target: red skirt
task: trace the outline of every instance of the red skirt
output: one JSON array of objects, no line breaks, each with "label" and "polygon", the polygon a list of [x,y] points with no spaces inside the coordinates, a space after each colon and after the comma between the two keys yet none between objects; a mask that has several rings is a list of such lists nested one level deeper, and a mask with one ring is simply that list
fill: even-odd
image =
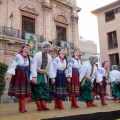
[{"label": "red skirt", "polygon": [[74,71],[72,71],[72,74],[71,83],[67,83],[67,92],[72,95],[79,96],[80,83],[79,82],[79,73]]},{"label": "red skirt", "polygon": [[93,98],[96,96],[97,96],[96,89],[97,89],[97,85],[96,78],[93,83],[93,88],[92,92]]},{"label": "red skirt", "polygon": [[31,96],[31,84],[32,83],[28,82],[27,77],[26,70],[20,70],[16,69],[15,73],[16,71],[15,75],[13,75],[11,80],[10,83],[8,93],[9,96],[15,96],[17,98],[26,98]]},{"label": "red skirt", "polygon": [[101,96],[106,96],[106,86],[107,84],[105,80],[103,78],[102,82],[102,86],[99,85],[99,83],[97,83],[96,90],[97,94]]}]

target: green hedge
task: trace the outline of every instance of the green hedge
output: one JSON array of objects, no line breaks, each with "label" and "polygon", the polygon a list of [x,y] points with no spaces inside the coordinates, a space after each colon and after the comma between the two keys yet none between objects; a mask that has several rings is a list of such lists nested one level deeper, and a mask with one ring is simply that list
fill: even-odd
[{"label": "green hedge", "polygon": [[5,83],[6,85],[5,79],[4,81],[5,75],[8,67],[9,66],[5,64],[0,62],[0,97],[2,95],[4,90],[5,90]]}]

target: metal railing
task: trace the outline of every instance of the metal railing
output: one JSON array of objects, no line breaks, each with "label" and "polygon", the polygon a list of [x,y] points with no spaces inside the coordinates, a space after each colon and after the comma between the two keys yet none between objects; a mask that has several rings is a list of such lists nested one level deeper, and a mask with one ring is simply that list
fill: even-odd
[{"label": "metal railing", "polygon": [[[29,32],[27,32],[16,29],[4,26],[0,26],[0,35],[2,35],[12,37],[21,39],[25,40],[25,34]],[[52,40],[53,44],[59,47],[61,47],[61,41],[63,40],[53,40],[53,42]],[[43,41],[43,36],[42,36],[35,34],[33,35],[36,35],[38,39],[38,43],[42,43],[44,40]],[[63,41],[69,43],[72,50],[73,48],[74,50],[74,46],[72,42]],[[29,33],[32,34],[34,33]]]},{"label": "metal railing", "polygon": [[[25,40],[25,33],[29,33],[28,32],[23,31],[16,29],[4,26],[0,26],[0,35],[2,35],[12,37],[21,39]],[[33,35],[36,35],[38,39],[39,44],[40,43],[43,42],[43,37],[39,35],[35,34]],[[32,34],[34,33],[30,33],[31,34]]]}]

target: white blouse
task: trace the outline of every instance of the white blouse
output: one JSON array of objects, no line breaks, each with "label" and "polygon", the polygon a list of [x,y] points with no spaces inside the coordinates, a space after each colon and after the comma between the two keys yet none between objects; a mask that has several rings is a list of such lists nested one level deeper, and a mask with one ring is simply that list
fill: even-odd
[{"label": "white blouse", "polygon": [[50,79],[51,78],[55,78],[57,74],[57,70],[65,70],[66,66],[66,60],[65,58],[62,62],[59,57],[56,57],[51,64],[49,74]]},{"label": "white blouse", "polygon": [[103,79],[103,77],[107,77],[106,74],[106,69],[102,67],[102,68],[99,69],[97,75],[98,73],[98,76],[96,80],[97,83],[101,82]]},{"label": "white blouse", "polygon": [[117,70],[113,70],[109,73],[109,77],[108,82],[112,82],[116,80],[116,79],[119,80],[120,83],[120,72]]},{"label": "white blouse", "polygon": [[67,68],[66,77],[72,77],[72,68],[77,68],[79,71],[80,72],[81,65],[81,61],[79,60],[77,60],[73,58],[72,57],[69,63],[68,62]]},{"label": "white blouse", "polygon": [[[13,75],[15,75],[15,70],[17,66],[24,66],[22,67],[27,66],[29,65],[29,61],[28,58],[24,59],[24,57],[22,55],[18,54],[14,57],[14,58],[8,69],[7,73]],[[30,81],[32,78],[32,71],[29,73],[31,73],[30,76]],[[30,64],[32,67],[32,60],[30,57]],[[30,68],[31,68],[31,67],[30,66]]]},{"label": "white blouse", "polygon": [[[84,66],[83,67],[80,71],[80,83],[84,77],[85,76],[89,78],[91,73],[92,67],[92,65],[90,64],[88,64]],[[97,69],[96,65],[94,65],[93,72],[91,78],[92,76],[91,82],[93,83],[95,78],[97,78]]]}]

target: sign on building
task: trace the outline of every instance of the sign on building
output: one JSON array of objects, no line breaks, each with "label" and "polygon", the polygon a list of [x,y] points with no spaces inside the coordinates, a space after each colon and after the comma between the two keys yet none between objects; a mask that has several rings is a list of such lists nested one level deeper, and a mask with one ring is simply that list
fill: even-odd
[{"label": "sign on building", "polygon": [[61,41],[61,47],[65,48],[66,56],[69,61],[71,57],[70,44],[66,42]]},{"label": "sign on building", "polygon": [[35,55],[33,54],[37,53],[38,45],[38,39],[36,35],[27,33],[25,35],[25,44],[29,44],[30,45],[30,49],[29,54],[31,55]]}]

